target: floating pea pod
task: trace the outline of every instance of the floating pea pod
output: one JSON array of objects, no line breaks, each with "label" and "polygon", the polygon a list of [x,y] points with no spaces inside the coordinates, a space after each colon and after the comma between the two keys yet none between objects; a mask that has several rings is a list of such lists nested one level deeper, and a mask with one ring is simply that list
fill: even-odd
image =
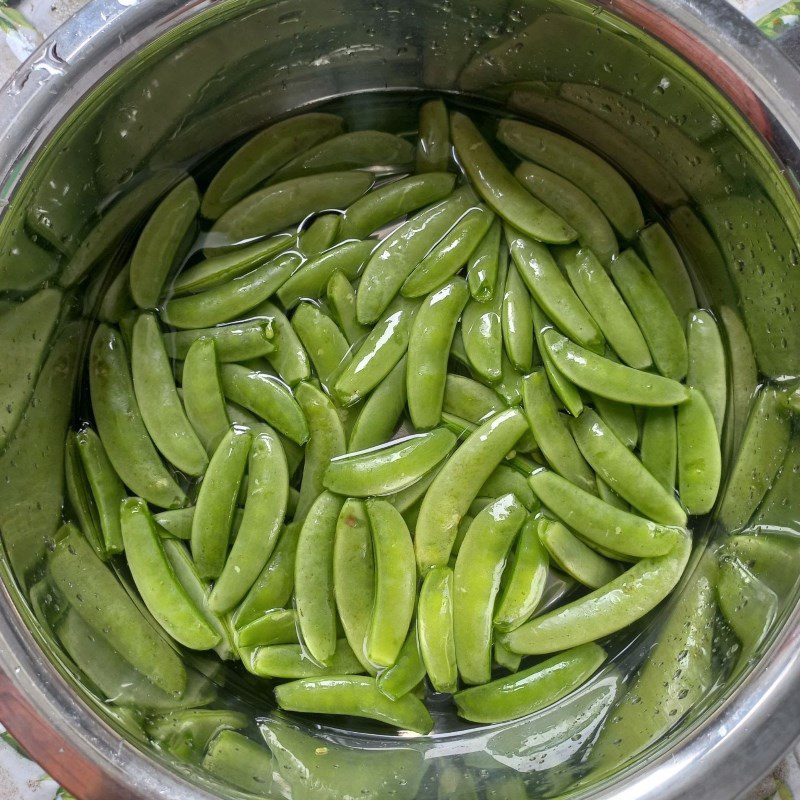
[{"label": "floating pea pod", "polygon": [[395,432],[406,405],[406,366],[407,360],[404,356],[391,371],[372,392],[366,400],[357,417],[350,433],[348,448],[348,452],[357,452],[371,448],[390,440]]},{"label": "floating pea pod", "polygon": [[350,345],[356,344],[369,333],[369,328],[359,324],[356,313],[356,295],[350,282],[342,272],[336,271],[331,275],[326,288],[326,298],[329,311],[341,329]]},{"label": "floating pea pod", "polygon": [[337,676],[362,673],[364,669],[352,651],[346,639],[338,639],[335,650],[325,665],[321,666],[305,654],[300,644],[280,644],[258,647],[248,661],[247,668],[251,673],[260,677],[288,679],[310,678],[331,675]]},{"label": "floating pea pod", "polygon": [[678,449],[675,411],[671,408],[648,408],[645,414],[642,432],[640,455],[643,465],[659,482],[669,492],[674,492],[677,472],[677,455]]},{"label": "floating pea pod", "polygon": [[458,681],[453,616],[453,571],[447,566],[432,568],[425,577],[419,595],[417,618],[417,630],[420,652],[424,667],[435,691],[451,693],[457,689]]},{"label": "floating pea pod", "polygon": [[394,664],[380,673],[377,678],[377,684],[380,691],[392,699],[397,699],[414,690],[425,678],[426,670],[421,655],[416,624],[412,624],[406,639]]},{"label": "floating pea pod", "polygon": [[233,323],[207,328],[167,332],[163,336],[165,348],[171,359],[185,360],[193,344],[200,339],[214,340],[216,356],[220,363],[239,362],[271,354],[274,350],[272,325],[270,319],[258,319],[251,322]]},{"label": "floating pea pod", "polygon": [[348,341],[335,322],[311,303],[303,302],[297,308],[292,318],[292,327],[309,356],[319,380],[324,387],[329,387],[347,360],[350,347]]},{"label": "floating pea pod", "polygon": [[698,389],[692,389],[689,400],[677,408],[678,482],[680,498],[690,514],[703,514],[709,512],[715,503],[719,490],[721,478],[721,454],[716,423],[712,412],[703,394]]},{"label": "floating pea pod", "polygon": [[425,102],[420,106],[417,144],[416,153],[416,173],[430,173],[446,169],[450,161],[450,151],[449,118],[447,109],[441,98]]},{"label": "floating pea pod", "polygon": [[230,422],[226,408],[219,372],[219,366],[216,356],[216,347],[214,339],[199,339],[192,346],[186,356],[182,379],[184,408],[191,425],[208,453],[212,454],[230,426]]},{"label": "floating pea pod", "polygon": [[709,312],[701,310],[690,311],[686,324],[687,328],[688,368],[686,379],[687,385],[696,388],[702,393],[712,412],[717,430],[718,438],[721,439],[727,404],[727,370],[725,350],[716,322]]}]

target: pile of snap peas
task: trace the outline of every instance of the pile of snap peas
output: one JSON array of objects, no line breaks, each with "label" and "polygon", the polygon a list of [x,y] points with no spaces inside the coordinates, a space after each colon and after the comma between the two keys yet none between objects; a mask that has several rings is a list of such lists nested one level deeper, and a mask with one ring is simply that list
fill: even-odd
[{"label": "pile of snap peas", "polygon": [[[457,713],[470,722],[491,723],[519,718],[558,701],[592,676],[607,658],[598,641],[637,622],[667,598],[684,574],[692,548],[688,517],[712,512],[720,489],[722,430],[728,416],[728,361],[716,317],[700,305],[679,252],[659,222],[647,224],[636,194],[616,169],[589,150],[551,131],[511,118],[483,128],[434,99],[421,105],[417,140],[379,131],[345,131],[341,117],[315,111],[272,124],[233,152],[208,182],[186,176],[166,194],[142,226],[130,257],[102,294],[87,363],[91,413],[66,439],[65,458],[70,516],[56,543],[50,571],[69,573],[69,554],[80,553],[81,570],[107,563],[128,576],[157,629],[180,647],[238,660],[253,675],[273,681],[276,703],[287,711],[364,717],[425,735],[434,729],[425,691],[452,694]],[[184,691],[161,644],[133,623],[113,644],[165,691]],[[720,515],[741,528],[767,490],[729,492]],[[767,387],[755,403],[786,405]],[[752,472],[744,462],[731,479],[744,485]]]}]

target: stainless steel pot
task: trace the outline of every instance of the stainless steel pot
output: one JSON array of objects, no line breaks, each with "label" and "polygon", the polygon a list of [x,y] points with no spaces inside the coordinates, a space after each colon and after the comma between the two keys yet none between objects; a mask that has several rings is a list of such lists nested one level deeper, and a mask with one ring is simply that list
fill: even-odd
[{"label": "stainless steel pot", "polygon": [[[144,185],[153,171],[194,163],[199,156],[290,110],[347,95],[365,124],[406,125],[404,115],[375,92],[458,92],[465,101],[514,111],[569,131],[618,162],[648,193],[654,212],[670,220],[711,304],[737,304],[748,326],[762,373],[775,380],[800,374],[800,328],[793,317],[800,302],[796,176],[800,167],[800,73],[789,55],[767,40],[723,1],[637,0],[505,3],[496,0],[389,3],[384,0],[264,0],[205,2],[93,0],[39,49],[4,88],[0,101],[0,290],[14,300],[59,277],[98,217],[113,217],[115,196]],[[4,547],[0,568],[0,717],[57,780],[84,799],[241,796],[156,751],[125,730],[125,719],[109,716],[98,691],[62,652],[47,627],[47,599],[37,592],[48,545],[60,517],[62,501],[61,445],[72,407],[82,404],[74,365],[82,352],[84,328],[62,316],[38,375],[32,367],[29,391],[0,421],[0,526]],[[661,741],[602,782],[566,780],[540,795],[623,800],[734,799],[759,779],[800,735],[800,611],[789,596],[758,661],[739,680],[716,688]],[[497,730],[451,732],[420,748],[427,762],[470,754],[478,768],[486,765]],[[90,287],[70,306],[75,320],[109,254],[101,248],[88,262]],[[534,746],[522,737],[509,766],[534,772]],[[336,741],[373,751],[390,745],[379,737],[340,733]],[[788,497],[781,526],[800,531],[800,496]],[[609,692],[600,705],[606,712],[620,681],[608,673],[593,688]],[[755,216],[743,222],[720,201],[733,195]],[[568,756],[594,736],[596,719],[577,734]],[[535,731],[554,731],[557,723],[544,717]],[[718,534],[714,518],[696,538]],[[137,207],[122,221],[135,223]],[[714,211],[723,227],[713,229]]]}]

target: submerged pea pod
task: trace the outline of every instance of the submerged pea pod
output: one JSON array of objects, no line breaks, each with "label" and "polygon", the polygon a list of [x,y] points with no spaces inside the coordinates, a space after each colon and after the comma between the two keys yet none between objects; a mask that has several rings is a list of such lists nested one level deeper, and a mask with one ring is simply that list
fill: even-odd
[{"label": "submerged pea pod", "polygon": [[301,381],[309,379],[311,373],[309,360],[305,350],[286,317],[275,305],[268,301],[253,310],[253,315],[262,316],[271,319],[274,332],[274,349],[267,357],[270,364],[285,382],[290,386],[294,386]]},{"label": "submerged pea pod", "polygon": [[292,319],[292,327],[309,356],[318,377],[323,386],[329,387],[347,359],[349,351],[349,343],[335,322],[312,303],[304,302],[297,307]]},{"label": "submerged pea pod", "polygon": [[232,784],[240,789],[262,795],[271,789],[273,782],[273,759],[268,749],[256,743],[247,737],[230,730],[223,730],[211,741],[201,763],[202,769]]},{"label": "submerged pea pod", "polygon": [[419,595],[417,615],[417,633],[421,657],[428,676],[434,689],[438,692],[452,693],[457,689],[458,679],[454,633],[453,610],[453,570],[443,566],[431,569],[425,577]]},{"label": "submerged pea pod", "polygon": [[671,408],[647,408],[645,415],[642,430],[640,453],[642,464],[659,482],[668,492],[673,493],[676,483],[678,446],[675,410]]},{"label": "submerged pea pod", "polygon": [[380,691],[392,699],[398,699],[412,691],[425,679],[426,671],[421,654],[418,640],[417,625],[412,623],[409,632],[394,664],[380,673],[377,678],[377,684]]},{"label": "submerged pea pod", "polygon": [[266,611],[259,617],[238,629],[235,635],[238,648],[298,643],[298,637],[296,623],[296,612],[292,609],[277,609],[270,611]]},{"label": "submerged pea pod", "polygon": [[728,389],[726,356],[719,330],[714,319],[708,311],[697,310],[690,312],[686,323],[687,327],[688,366],[686,384],[699,390],[706,400],[713,415],[719,440],[721,439],[726,410]]},{"label": "submerged pea pod", "polygon": [[407,360],[404,356],[385,378],[374,389],[364,403],[351,429],[348,447],[348,452],[359,452],[389,441],[395,432],[406,405],[406,366]]},{"label": "submerged pea pod", "polygon": [[743,321],[735,311],[723,305],[720,311],[720,318],[727,338],[731,391],[729,419],[733,429],[732,452],[738,452],[741,441],[748,419],[748,410],[758,387],[758,371],[752,345]]},{"label": "submerged pea pod", "polygon": [[369,333],[369,328],[359,324],[356,313],[356,295],[350,282],[342,272],[336,271],[331,275],[326,288],[326,297],[327,305],[332,316],[338,324],[350,345],[357,343]]},{"label": "submerged pea pod", "polygon": [[337,238],[340,226],[341,214],[334,212],[329,212],[316,217],[309,225],[300,230],[297,236],[298,248],[302,255],[309,259],[321,254],[332,247]]},{"label": "submerged pea pod", "polygon": [[442,99],[436,99],[425,102],[420,106],[416,155],[416,172],[421,173],[428,173],[446,169],[450,161],[450,151],[449,118],[447,109]]},{"label": "submerged pea pod", "polygon": [[67,435],[64,451],[64,463],[66,498],[72,511],[77,519],[78,526],[99,557],[105,561],[108,557],[105,544],[101,530],[98,511],[78,451],[76,439],[77,433],[70,431]]},{"label": "submerged pea pod", "polygon": [[167,332],[163,336],[166,351],[170,357],[179,360],[185,360],[192,346],[200,339],[214,340],[217,359],[222,363],[243,361],[271,354],[274,350],[272,325],[270,319],[257,319],[251,322],[233,323],[207,328]]},{"label": "submerged pea pod", "polygon": [[499,258],[500,254],[500,245],[503,234],[501,220],[496,217],[488,231],[470,257],[467,266],[467,278],[471,295],[476,301],[483,302],[492,299],[496,290]]},{"label": "submerged pea pod", "polygon": [[703,394],[698,389],[692,389],[689,400],[677,408],[678,480],[680,498],[690,514],[703,514],[709,512],[716,501],[721,481],[721,454],[716,425],[713,414]]},{"label": "submerged pea pod", "polygon": [[186,356],[182,378],[184,407],[188,418],[197,435],[209,454],[213,452],[230,426],[230,422],[225,404],[216,355],[216,346],[213,339],[199,339],[192,346]]},{"label": "submerged pea pod", "polygon": [[246,661],[246,667],[251,673],[260,677],[271,678],[292,679],[309,678],[333,675],[337,676],[362,673],[363,668],[351,649],[346,639],[339,639],[336,644],[336,648],[325,665],[320,665],[306,655],[301,645],[293,643],[259,646]]}]

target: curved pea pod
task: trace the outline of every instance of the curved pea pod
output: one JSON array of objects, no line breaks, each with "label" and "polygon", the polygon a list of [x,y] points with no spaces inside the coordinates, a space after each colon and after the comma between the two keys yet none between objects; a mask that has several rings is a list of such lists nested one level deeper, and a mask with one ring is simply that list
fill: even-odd
[{"label": "curved pea pod", "polygon": [[157,306],[169,275],[188,250],[189,238],[195,231],[195,224],[200,205],[200,198],[195,180],[189,177],[177,185],[161,202],[151,216],[140,235],[130,260],[130,294],[138,307],[151,310]]},{"label": "curved pea pod", "polygon": [[406,405],[406,366],[407,360],[404,356],[367,398],[357,417],[350,433],[348,448],[348,452],[359,452],[389,441],[395,432]]},{"label": "curved pea pod", "polygon": [[425,670],[434,689],[438,692],[452,693],[457,689],[458,679],[453,621],[453,571],[448,567],[434,567],[426,576],[420,590],[417,614],[417,633],[420,653]]},{"label": "curved pea pod", "polygon": [[467,278],[471,296],[479,302],[484,302],[492,299],[496,290],[499,258],[500,258],[500,245],[502,237],[502,221],[496,217],[488,231],[471,255],[467,264]]},{"label": "curved pea pod", "polygon": [[470,378],[456,374],[448,374],[446,378],[443,405],[444,412],[466,419],[474,423],[478,423],[487,417],[502,410],[504,405],[499,397],[493,390]]},{"label": "curved pea pod", "polygon": [[414,690],[425,677],[426,673],[420,650],[416,624],[412,624],[406,639],[394,664],[380,673],[377,678],[377,684],[380,691],[392,699],[397,699]]},{"label": "curved pea pod", "polygon": [[649,557],[665,555],[686,537],[682,528],[662,525],[614,507],[595,496],[577,487],[557,474],[541,468],[530,476],[529,481],[534,491],[544,505],[579,535],[590,541],[615,552],[636,557]]},{"label": "curved pea pod", "polygon": [[211,741],[201,763],[202,769],[248,792],[252,792],[262,796],[271,789],[273,781],[273,760],[269,750],[246,737],[231,730],[223,730]]},{"label": "curved pea pod", "polygon": [[716,322],[709,312],[702,310],[691,311],[687,320],[688,369],[686,379],[687,385],[698,389],[706,400],[713,415],[719,440],[721,439],[727,403],[727,371],[725,350]]},{"label": "curved pea pod", "polygon": [[534,337],[530,295],[515,266],[511,264],[508,270],[504,291],[501,321],[504,345],[508,357],[516,369],[524,373],[529,371],[533,362],[533,347]]},{"label": "curved pea pod", "polygon": [[532,297],[551,320],[572,339],[591,350],[602,351],[604,337],[598,326],[562,273],[546,246],[526,237],[506,225],[505,234],[511,256]]},{"label": "curved pea pod", "polygon": [[449,118],[447,109],[442,99],[434,99],[420,105],[415,167],[417,173],[432,173],[447,169],[450,161],[450,151]]},{"label": "curved pea pod", "polygon": [[102,535],[98,510],[81,461],[76,441],[78,433],[70,431],[67,435],[64,452],[64,467],[66,491],[66,498],[72,511],[77,519],[78,527],[91,545],[99,558],[106,560],[108,556],[104,539]]},{"label": "curved pea pod", "polygon": [[515,550],[506,568],[494,613],[493,625],[499,631],[506,632],[517,628],[532,616],[543,597],[547,582],[549,563],[549,557],[539,538],[538,531],[539,519],[530,515],[523,525],[518,538]]},{"label": "curved pea pod", "polygon": [[527,481],[527,477],[515,468],[501,464],[494,471],[480,489],[478,494],[479,498],[495,498],[511,493],[529,510],[538,506],[538,502]]},{"label": "curved pea pod", "polygon": [[350,282],[359,276],[375,246],[374,241],[346,241],[311,258],[296,270],[276,292],[280,301],[288,311],[303,299],[316,299],[322,297],[330,278],[335,271],[341,271]]},{"label": "curved pea pod", "polygon": [[680,498],[690,514],[703,514],[709,512],[715,503],[719,490],[721,478],[721,454],[715,421],[711,410],[703,394],[698,389],[692,389],[689,400],[677,408],[678,482]]},{"label": "curved pea pod", "polygon": [[419,305],[418,301],[406,299],[401,297],[392,303],[384,316],[373,328],[335,382],[334,393],[343,406],[350,406],[357,402],[379,384],[406,353],[409,341],[411,326]]},{"label": "curved pea pod", "polygon": [[270,319],[258,319],[248,322],[236,322],[209,328],[202,328],[190,330],[172,331],[163,334],[165,349],[172,359],[185,360],[193,344],[200,339],[209,339],[214,341],[217,359],[222,363],[239,362],[271,354],[274,350],[272,325]]},{"label": "curved pea pod", "polygon": [[451,136],[456,153],[469,178],[485,201],[497,214],[524,234],[540,241],[561,244],[569,243],[576,238],[576,231],[561,217],[527,192],[508,171],[470,119],[461,113],[451,113]]},{"label": "curved pea pod", "polygon": [[429,171],[425,174],[414,175],[388,183],[368,193],[346,209],[339,233],[340,240],[363,238],[377,231],[390,222],[430,204],[441,200],[452,193],[455,183],[455,175],[442,171]]},{"label": "curved pea pod", "polygon": [[639,440],[639,421],[634,407],[627,403],[623,403],[590,393],[590,399],[600,417],[603,421],[626,447],[631,450],[635,449]]},{"label": "curved pea pod", "polygon": [[89,363],[89,372],[92,407],[101,440],[114,470],[131,490],[153,504],[162,508],[174,508],[183,505],[186,499],[185,495],[161,461],[144,424],[136,398],[123,339],[118,332],[106,325],[100,325],[93,338]]},{"label": "curved pea pod", "polygon": [[326,288],[326,298],[329,311],[343,332],[349,344],[353,345],[367,335],[369,328],[359,323],[356,314],[356,295],[350,282],[342,272],[336,271],[331,275]]},{"label": "curved pea pod", "polygon": [[183,388],[183,400],[186,414],[194,430],[208,453],[213,453],[230,425],[220,379],[214,339],[199,339],[192,346],[185,360],[182,380]]},{"label": "curved pea pod", "polygon": [[[592,409],[586,408],[578,418],[571,421],[572,433],[583,455],[601,479],[615,492],[629,502],[645,516],[664,525],[684,526],[687,520],[686,513],[670,492],[653,476],[649,473],[642,463],[613,432]],[[678,417],[679,437],[680,443],[680,415],[694,402],[691,396],[688,402],[679,407]]]},{"label": "curved pea pod", "polygon": [[735,311],[723,305],[720,311],[720,317],[727,339],[730,372],[731,394],[730,414],[733,431],[732,452],[738,452],[748,418],[748,409],[757,389],[758,383],[758,372],[751,341],[743,322]]},{"label": "curved pea pod", "polygon": [[348,171],[334,171],[298,177],[270,185],[246,197],[224,213],[215,223],[210,232],[209,241],[212,247],[227,246],[270,235],[296,224],[311,214],[330,208],[342,208],[348,206],[369,189],[373,182],[372,176],[366,172]]},{"label": "curved pea pod", "polygon": [[242,648],[297,643],[298,639],[296,623],[296,615],[294,609],[276,609],[264,613],[259,617],[237,630],[235,635],[237,647]]},{"label": "curved pea pod", "polygon": [[661,556],[642,559],[608,584],[582,597],[534,619],[503,636],[502,641],[514,652],[525,654],[543,654],[555,652],[594,641],[624,628],[642,617],[654,608],[672,591],[683,573],[691,552],[691,538],[683,533],[671,552]]},{"label": "curved pea pod", "polygon": [[469,187],[462,187],[444,200],[417,213],[383,240],[375,249],[362,275],[357,294],[357,319],[362,324],[373,324],[382,316],[405,280],[429,251],[475,203],[475,197]]},{"label": "curved pea pod", "polygon": [[410,627],[416,596],[416,573],[412,540],[405,522],[395,507],[383,500],[370,500],[365,504],[371,527],[375,565],[375,598],[365,647],[366,655],[370,662],[380,667],[390,667],[395,663]]},{"label": "curved pea pod", "polygon": [[539,165],[523,161],[515,170],[514,175],[521,184],[535,197],[565,220],[577,233],[580,244],[592,250],[602,263],[609,263],[618,253],[618,242],[609,221],[592,199],[577,186],[561,176]]},{"label": "curved pea pod", "polygon": [[447,564],[456,536],[459,524],[481,487],[527,429],[528,425],[523,413],[517,409],[509,409],[490,418],[469,435],[449,459],[433,481],[423,500],[415,532],[416,557],[420,572],[424,574],[430,567]]},{"label": "curved pea pod", "polygon": [[640,454],[641,460],[644,466],[659,482],[669,492],[674,492],[676,483],[677,465],[677,433],[675,411],[671,408],[650,408],[646,410],[642,431]]},{"label": "curved pea pod", "polygon": [[203,216],[209,219],[216,219],[242,198],[292,159],[312,147],[341,133],[343,126],[343,120],[336,115],[320,113],[310,113],[293,117],[274,124],[252,137],[233,154],[217,172],[209,185],[203,198],[202,209]]},{"label": "curved pea pod", "polygon": [[617,231],[626,239],[632,239],[644,223],[642,209],[634,192],[628,183],[607,161],[579,143],[549,130],[516,120],[504,119],[498,123],[497,139],[522,157],[553,171],[578,187],[596,203]]},{"label": "curved pea pod", "polygon": [[337,238],[341,222],[341,214],[335,211],[316,216],[309,225],[300,231],[297,237],[299,251],[307,258],[315,257],[332,247]]},{"label": "curved pea pod", "polygon": [[303,302],[297,308],[292,318],[292,327],[309,356],[315,371],[322,385],[328,387],[348,359],[349,343],[335,322],[311,303]]},{"label": "curved pea pod", "polygon": [[247,668],[252,674],[267,678],[294,679],[320,677],[330,675],[338,676],[343,675],[358,674],[365,671],[345,639],[339,639],[336,644],[336,648],[327,663],[321,666],[305,654],[300,644],[289,643],[258,647],[248,660]]},{"label": "curved pea pod", "polygon": [[544,333],[543,340],[557,369],[575,384],[596,395],[623,403],[648,406],[672,406],[688,400],[688,389],[673,379],[637,370],[596,354],[571,341],[551,328]]},{"label": "curved pea pod", "polygon": [[791,433],[791,421],[780,392],[773,387],[767,386],[761,390],[754,403],[741,441],[741,445],[727,484],[719,511],[719,518],[727,530],[733,532],[745,526],[761,501],[778,473],[789,444]]},{"label": "curved pea pod", "polygon": [[422,734],[428,734],[433,729],[433,721],[423,703],[412,694],[407,694],[396,700],[391,699],[379,691],[374,678],[362,676],[343,676],[315,679],[302,679],[275,687],[275,694],[278,704],[283,710],[315,714],[356,716],[376,720],[398,728]]},{"label": "curved pea pod", "polygon": [[157,743],[158,747],[184,761],[190,762],[200,758],[210,742],[222,732],[246,728],[248,724],[247,716],[238,712],[223,710],[198,708],[172,711],[148,721],[146,727],[147,735],[153,741]]},{"label": "curved pea pod", "polygon": [[280,255],[247,273],[224,283],[196,294],[171,299],[162,307],[161,318],[168,324],[176,328],[191,329],[213,326],[236,318],[256,307],[275,293],[300,264],[301,258],[295,251]]},{"label": "curved pea pod", "polygon": [[248,431],[233,426],[219,444],[212,457],[198,493],[195,513],[192,522],[191,547],[192,555],[201,576],[205,578],[217,578],[221,573],[225,563],[238,493],[247,462],[252,436]]},{"label": "curved pea pod", "polygon": [[256,414],[289,438],[299,444],[305,443],[309,436],[308,424],[300,406],[289,390],[276,378],[266,373],[253,370],[239,364],[222,364],[220,368],[221,385],[225,396],[232,401]]}]

